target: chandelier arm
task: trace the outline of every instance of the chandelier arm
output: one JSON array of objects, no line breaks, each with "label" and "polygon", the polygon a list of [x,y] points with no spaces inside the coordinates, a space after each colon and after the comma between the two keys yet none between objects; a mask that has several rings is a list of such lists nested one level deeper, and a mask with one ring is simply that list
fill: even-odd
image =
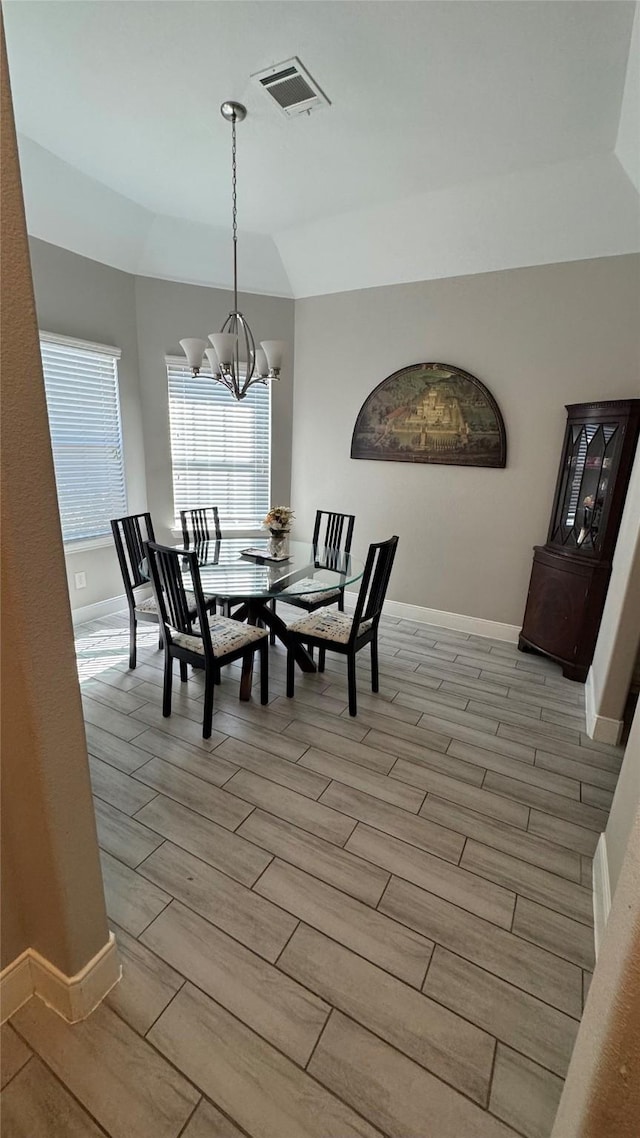
[{"label": "chandelier arm", "polygon": [[259,376],[255,376],[245,384],[243,390],[242,398],[249,388],[258,383],[268,386],[268,378],[263,377]]},{"label": "chandelier arm", "polygon": [[237,340],[237,345],[236,352],[233,359],[231,367],[231,375],[235,394],[237,399],[241,388],[240,375],[240,357],[239,344]]},{"label": "chandelier arm", "polygon": [[235,394],[233,385],[228,375],[224,373],[221,368],[219,377],[217,378],[217,382],[219,382],[226,387],[231,394]]},{"label": "chandelier arm", "polygon": [[239,313],[239,321],[242,327],[244,334],[247,364],[242,389],[243,396],[248,389],[254,376],[256,355],[254,338],[250,327],[243,317]]}]

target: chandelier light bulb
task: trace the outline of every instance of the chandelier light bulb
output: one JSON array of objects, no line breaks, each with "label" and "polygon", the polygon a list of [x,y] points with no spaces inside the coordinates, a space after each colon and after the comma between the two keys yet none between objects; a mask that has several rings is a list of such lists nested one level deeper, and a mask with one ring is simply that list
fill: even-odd
[{"label": "chandelier light bulb", "polygon": [[206,341],[196,338],[185,338],[180,341],[180,345],[185,353],[189,365],[196,375],[202,366],[204,353],[207,346]]},{"label": "chandelier light bulb", "polygon": [[266,379],[268,376],[269,368],[266,355],[262,347],[256,348],[256,367],[255,371],[259,378]]},{"label": "chandelier light bulb", "polygon": [[261,342],[261,347],[265,353],[269,369],[270,378],[279,378],[280,369],[281,369],[285,346],[285,342],[280,340],[270,340]]},{"label": "chandelier light bulb", "polygon": [[229,371],[233,362],[236,351],[237,337],[232,333],[221,332],[208,335],[209,339],[216,353],[222,372]]},{"label": "chandelier light bulb", "polygon": [[220,366],[217,354],[213,347],[209,347],[205,349],[204,355],[206,356],[209,363],[211,372],[213,377],[216,378],[220,375]]}]

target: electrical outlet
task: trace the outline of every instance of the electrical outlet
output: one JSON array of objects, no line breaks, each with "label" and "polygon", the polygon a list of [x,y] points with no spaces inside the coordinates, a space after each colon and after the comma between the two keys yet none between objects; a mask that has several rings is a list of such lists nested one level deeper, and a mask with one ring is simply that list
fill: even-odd
[{"label": "electrical outlet", "polygon": [[81,589],[86,588],[86,572],[79,572],[75,574],[75,586],[77,590]]}]

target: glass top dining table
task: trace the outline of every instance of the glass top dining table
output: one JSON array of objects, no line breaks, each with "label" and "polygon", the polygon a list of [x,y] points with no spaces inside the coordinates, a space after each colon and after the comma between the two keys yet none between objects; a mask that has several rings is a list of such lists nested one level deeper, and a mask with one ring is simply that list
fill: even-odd
[{"label": "glass top dining table", "polygon": [[[288,636],[286,623],[276,611],[275,599],[285,602],[289,597],[313,595],[344,588],[360,579],[364,572],[364,564],[349,554],[303,542],[286,539],[284,550],[286,560],[268,560],[273,550],[281,547],[281,539],[220,538],[186,548],[181,542],[175,548],[197,553],[201,582],[204,593],[239,607],[232,611],[233,618],[264,626],[287,648],[291,648],[296,662],[304,672],[314,672],[316,668],[312,656],[300,641]],[[243,668],[239,697],[244,701],[251,697],[252,665]],[[182,572],[185,587],[189,589],[191,577],[186,558]]]},{"label": "glass top dining table", "polygon": [[[269,539],[221,538],[189,547],[190,551],[197,553],[203,591],[231,601],[258,601],[317,593],[344,587],[357,581],[363,576],[364,564],[348,554],[302,542],[285,539],[284,548],[286,560],[268,560],[274,545]],[[190,577],[186,564],[183,574],[187,588]],[[249,549],[256,551],[251,556],[242,552]],[[256,555],[259,549],[264,555],[263,559]],[[186,548],[180,544],[175,548]]]}]

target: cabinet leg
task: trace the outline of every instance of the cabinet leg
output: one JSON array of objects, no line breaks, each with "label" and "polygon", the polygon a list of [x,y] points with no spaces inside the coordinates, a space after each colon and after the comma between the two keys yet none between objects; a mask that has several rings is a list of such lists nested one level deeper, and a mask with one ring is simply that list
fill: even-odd
[{"label": "cabinet leg", "polygon": [[519,635],[517,647],[520,652],[534,654],[535,650]]},{"label": "cabinet leg", "polygon": [[585,683],[589,669],[588,666],[582,665],[568,664],[566,665],[562,664],[562,671],[563,677],[576,682]]}]

